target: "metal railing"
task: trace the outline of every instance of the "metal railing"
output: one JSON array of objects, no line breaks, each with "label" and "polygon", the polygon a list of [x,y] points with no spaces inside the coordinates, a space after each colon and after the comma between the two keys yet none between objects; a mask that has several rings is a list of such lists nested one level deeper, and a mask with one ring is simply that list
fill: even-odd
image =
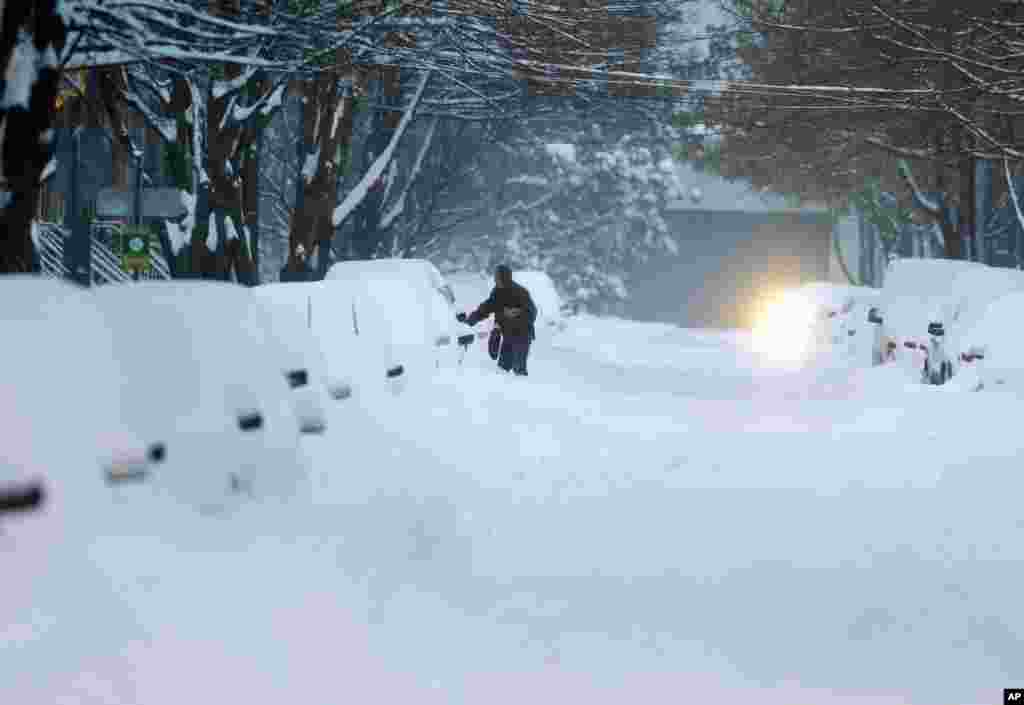
[{"label": "metal railing", "polygon": [[[98,222],[91,226],[90,248],[91,270],[90,281],[95,284],[133,281],[133,275],[122,268],[119,256],[112,250],[113,234],[116,226],[109,223]],[[65,264],[64,255],[65,242],[70,236],[70,231],[59,224],[42,222],[34,225],[33,236],[43,275],[62,278],[69,276],[70,272]],[[139,280],[163,280],[171,278],[169,268],[161,253],[151,253],[151,271],[140,274]]]}]

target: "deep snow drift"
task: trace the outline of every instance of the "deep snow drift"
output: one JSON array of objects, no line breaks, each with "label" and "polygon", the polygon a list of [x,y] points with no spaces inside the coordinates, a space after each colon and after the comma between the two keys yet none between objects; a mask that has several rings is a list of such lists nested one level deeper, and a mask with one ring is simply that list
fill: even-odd
[{"label": "deep snow drift", "polygon": [[[914,703],[921,705],[998,702],[1002,688],[1024,683],[1024,609],[1019,598],[1024,553],[1017,395],[917,385],[898,368],[852,369],[824,356],[807,370],[766,368],[746,336],[578,316],[563,333],[540,335],[527,379],[498,375],[483,352],[474,348],[462,367],[410,379],[405,393],[333,405],[327,435],[302,439],[312,465],[312,497],[284,506],[254,502],[225,518],[200,515],[142,487],[119,489],[99,532],[80,541],[81,558],[0,626],[0,702],[35,703],[420,703],[623,702]],[[25,559],[18,543],[48,518],[19,519],[18,533],[0,536],[0,561],[15,574]]]}]

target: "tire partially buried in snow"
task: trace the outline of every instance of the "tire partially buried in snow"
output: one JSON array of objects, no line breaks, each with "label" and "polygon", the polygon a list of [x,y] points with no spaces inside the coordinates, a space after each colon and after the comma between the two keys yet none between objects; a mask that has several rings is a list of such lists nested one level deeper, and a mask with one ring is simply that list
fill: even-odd
[{"label": "tire partially buried in snow", "polygon": [[272,320],[242,286],[211,282],[146,282],[108,285],[94,289],[94,296],[115,341],[114,359],[121,372],[120,399],[127,421],[140,436],[166,442],[166,465],[152,479],[184,503],[219,510],[246,498],[289,497],[305,485],[308,467],[299,445],[298,424],[279,362],[271,353]]}]

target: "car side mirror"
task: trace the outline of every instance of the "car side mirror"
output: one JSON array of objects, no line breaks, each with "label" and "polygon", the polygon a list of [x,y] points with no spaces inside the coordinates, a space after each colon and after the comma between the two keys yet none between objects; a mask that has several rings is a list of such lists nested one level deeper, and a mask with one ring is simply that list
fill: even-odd
[{"label": "car side mirror", "polygon": [[458,345],[465,347],[467,347],[473,343],[476,338],[476,334],[472,334],[462,335],[458,337]]},{"label": "car side mirror", "polygon": [[287,372],[285,376],[291,389],[294,389],[309,385],[309,377],[307,369],[297,369]]},{"label": "car side mirror", "polygon": [[386,375],[388,379],[393,379],[398,377],[404,374],[404,365],[398,365],[388,369]]},{"label": "car side mirror", "polygon": [[30,484],[32,485],[0,488],[0,514],[6,513],[25,512],[37,510],[45,500],[45,492],[41,484]]},{"label": "car side mirror", "polygon": [[878,309],[873,307],[868,312],[867,318],[868,322],[879,325],[883,323],[883,318],[879,313]]},{"label": "car side mirror", "polygon": [[238,420],[239,428],[243,431],[250,431],[262,429],[264,421],[262,414],[258,412],[247,412],[239,415]]},{"label": "car side mirror", "polygon": [[151,463],[162,463],[166,458],[166,447],[164,443],[158,443],[151,444],[147,451],[147,460]]}]

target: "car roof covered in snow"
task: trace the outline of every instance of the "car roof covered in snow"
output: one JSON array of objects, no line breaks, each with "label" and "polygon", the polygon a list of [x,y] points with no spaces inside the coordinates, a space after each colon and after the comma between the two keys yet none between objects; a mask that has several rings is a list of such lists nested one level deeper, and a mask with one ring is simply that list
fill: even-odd
[{"label": "car roof covered in snow", "polygon": [[371,260],[351,260],[334,263],[329,269],[326,276],[328,280],[388,276],[408,276],[412,274],[422,275],[424,279],[436,287],[444,286],[444,278],[434,264],[425,259],[380,258]]},{"label": "car roof covered in snow", "polygon": [[892,263],[886,275],[881,298],[885,329],[888,335],[902,338],[923,339],[927,337],[927,327],[930,322],[941,322],[948,328],[955,318],[956,304],[954,297],[953,282],[957,276],[968,272],[985,270],[985,265],[973,262],[938,259],[900,259]]}]

